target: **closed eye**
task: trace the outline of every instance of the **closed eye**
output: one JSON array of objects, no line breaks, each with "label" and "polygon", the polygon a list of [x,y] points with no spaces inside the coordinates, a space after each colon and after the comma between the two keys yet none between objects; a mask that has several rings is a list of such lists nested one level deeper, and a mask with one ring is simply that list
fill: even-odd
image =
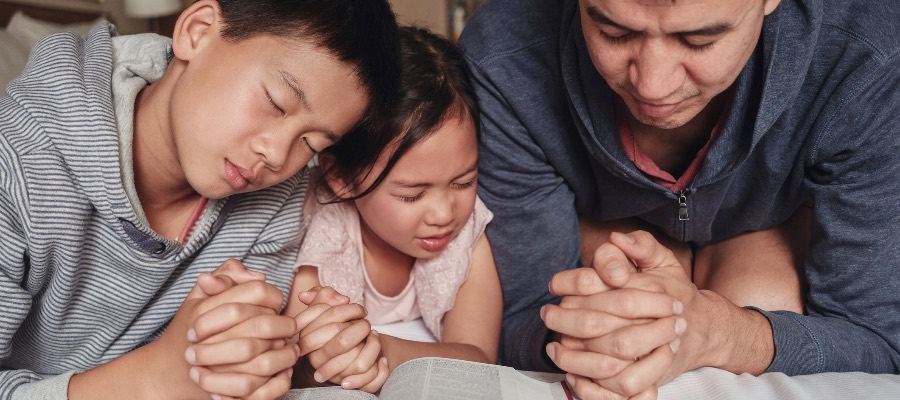
[{"label": "closed eye", "polygon": [[638,32],[632,31],[619,35],[612,35],[605,32],[601,30],[600,33],[603,38],[609,42],[615,44],[619,44],[624,43],[632,39],[637,36]]},{"label": "closed eye", "polygon": [[275,103],[275,102],[268,91],[265,92],[265,93],[268,100],[271,106],[281,115],[285,115],[285,111]]},{"label": "closed eye", "polygon": [[304,143],[313,154],[317,154],[320,152],[319,151],[312,147],[307,137],[303,136],[305,137],[301,137]]},{"label": "closed eye", "polygon": [[464,190],[467,189],[471,188],[475,185],[476,179],[473,178],[473,179],[467,182],[463,183],[455,183],[451,185],[454,189]]},{"label": "closed eye", "polygon": [[710,42],[701,44],[695,44],[693,43],[683,36],[681,36],[679,40],[681,41],[683,45],[692,50],[697,51],[703,51],[711,48],[715,44],[715,40]]},{"label": "closed eye", "polygon": [[404,202],[411,203],[415,202],[423,198],[425,194],[425,191],[423,191],[414,196],[409,197],[407,196],[398,196],[399,199]]}]

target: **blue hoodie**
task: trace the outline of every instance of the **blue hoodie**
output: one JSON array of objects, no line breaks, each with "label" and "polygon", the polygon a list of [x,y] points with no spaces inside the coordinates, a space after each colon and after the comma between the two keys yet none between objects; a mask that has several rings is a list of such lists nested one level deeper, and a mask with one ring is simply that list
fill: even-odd
[{"label": "blue hoodie", "polygon": [[[878,0],[785,0],[765,19],[761,40],[736,81],[734,100],[699,172],[686,190],[677,193],[654,183],[631,163],[619,144],[614,115],[614,94],[593,66],[586,51],[575,0],[498,0],[486,3],[470,21],[461,40],[482,108],[479,195],[496,216],[488,230],[506,299],[500,362],[522,369],[545,370],[554,368],[542,351],[547,331],[538,314],[541,305],[558,301],[548,293],[547,284],[555,273],[580,266],[578,216],[602,220],[637,217],[679,240],[700,245],[779,225],[805,204],[812,207],[811,241],[804,272],[809,289],[806,314],[759,311],[769,319],[774,333],[775,357],[768,370],[794,375],[834,371],[900,373],[900,212],[894,208],[900,201],[900,31],[900,3]],[[679,212],[687,212],[688,220],[679,219]]]}]

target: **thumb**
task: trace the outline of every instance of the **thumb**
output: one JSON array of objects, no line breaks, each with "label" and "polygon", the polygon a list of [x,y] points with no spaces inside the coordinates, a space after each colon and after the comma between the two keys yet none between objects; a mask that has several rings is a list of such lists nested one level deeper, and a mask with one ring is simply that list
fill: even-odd
[{"label": "thumb", "polygon": [[632,260],[637,268],[641,272],[656,268],[676,266],[681,269],[681,266],[671,250],[659,243],[653,235],[645,231],[636,231],[628,234],[618,233],[612,233],[610,236],[610,242],[620,249],[626,257]]},{"label": "thumb", "polygon": [[592,263],[593,268],[606,286],[613,288],[618,288],[623,287],[630,281],[632,274],[636,273],[637,271],[629,256],[627,256],[621,247],[613,243],[612,238],[615,233],[610,236],[610,242],[600,245],[595,252]]},{"label": "thumb", "polygon": [[237,284],[227,275],[213,275],[210,273],[203,273],[198,276],[196,284],[188,295],[186,299],[203,299],[215,296],[235,286]]},{"label": "thumb", "polygon": [[240,284],[255,280],[260,280],[265,281],[266,277],[265,274],[248,269],[241,261],[234,259],[228,259],[215,270],[211,274],[214,276],[227,276],[237,284]]}]

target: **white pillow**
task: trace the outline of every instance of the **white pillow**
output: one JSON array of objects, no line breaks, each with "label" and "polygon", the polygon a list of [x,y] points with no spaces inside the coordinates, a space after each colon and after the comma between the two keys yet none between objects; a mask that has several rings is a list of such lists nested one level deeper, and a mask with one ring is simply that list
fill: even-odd
[{"label": "white pillow", "polygon": [[91,28],[97,23],[103,20],[102,17],[89,22],[66,24],[60,24],[37,19],[29,16],[20,10],[15,13],[6,27],[6,31],[17,39],[20,43],[30,50],[38,40],[55,33],[64,32],[73,32],[82,36],[87,36]]}]

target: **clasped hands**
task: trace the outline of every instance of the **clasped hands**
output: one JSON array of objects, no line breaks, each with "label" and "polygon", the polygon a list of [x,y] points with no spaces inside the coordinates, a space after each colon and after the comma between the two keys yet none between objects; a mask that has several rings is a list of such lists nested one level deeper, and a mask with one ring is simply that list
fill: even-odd
[{"label": "clasped hands", "polygon": [[345,388],[357,388],[372,392],[381,388],[389,373],[386,359],[380,356],[380,340],[365,319],[366,310],[358,304],[349,304],[349,299],[330,288],[314,288],[300,294],[300,298],[308,307],[294,317],[279,315],[284,297],[281,291],[265,281],[265,275],[249,270],[237,260],[228,260],[212,273],[200,275],[196,286],[187,297],[167,330],[153,345],[154,360],[147,360],[152,365],[166,366],[152,371],[148,379],[156,382],[153,392],[165,398],[173,397],[205,399],[274,399],[289,390],[296,364],[314,368],[314,379],[319,382],[331,381]]},{"label": "clasped hands", "polygon": [[548,328],[559,335],[546,348],[549,357],[567,373],[566,379],[581,399],[656,399],[659,386],[670,381],[683,372],[701,366],[702,362],[694,344],[703,340],[697,311],[704,295],[697,290],[672,252],[658,243],[652,235],[641,230],[627,234],[616,233],[610,234],[610,242],[602,245],[595,252],[592,268],[581,268],[559,272],[550,283],[550,292],[562,298],[560,305],[546,305],[541,310],[541,316]]}]

